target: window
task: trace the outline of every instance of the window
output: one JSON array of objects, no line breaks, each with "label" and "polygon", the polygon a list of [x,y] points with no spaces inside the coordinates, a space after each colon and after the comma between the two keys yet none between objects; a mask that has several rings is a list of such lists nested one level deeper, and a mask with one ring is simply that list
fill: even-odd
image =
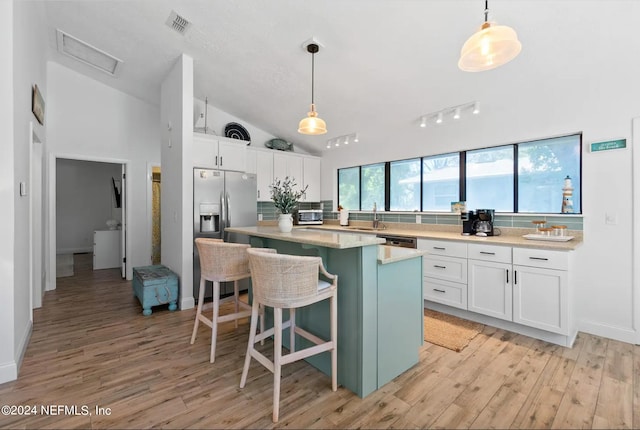
[{"label": "window", "polygon": [[421,194],[420,190],[421,186],[420,179],[420,159],[412,159],[408,160],[396,161],[390,163],[390,204],[389,209],[393,211],[419,211]]},{"label": "window", "polygon": [[379,209],[383,209],[385,202],[385,163],[380,163],[376,164],[363,166],[361,172],[362,177],[361,182],[362,186],[361,207],[362,210],[373,210],[374,201]]},{"label": "window", "polygon": [[459,181],[460,153],[453,153],[422,158],[422,211],[444,211],[449,212],[451,209],[451,202],[459,201]]},{"label": "window", "polygon": [[351,167],[353,168],[339,169],[338,172],[338,182],[339,186],[338,199],[338,204],[347,209],[356,210],[360,210],[360,180],[359,175],[360,171],[360,167]]},{"label": "window", "polygon": [[562,198],[564,179],[568,176],[572,179],[573,193],[573,208],[575,213],[580,213],[580,158],[581,144],[579,135],[575,135],[518,144],[518,212],[557,213],[562,212]]},{"label": "window", "polygon": [[514,212],[514,146],[510,145],[471,151],[467,151],[466,156],[466,205],[468,209],[494,209],[498,212]]},{"label": "window", "polygon": [[494,209],[498,212],[533,213],[562,213],[563,189],[566,176],[571,178],[573,189],[573,213],[581,214],[581,168],[582,134],[574,134],[560,137],[465,151],[338,169],[338,203],[347,209],[371,211],[375,202],[379,210],[451,212],[451,202],[465,200],[468,209]]}]

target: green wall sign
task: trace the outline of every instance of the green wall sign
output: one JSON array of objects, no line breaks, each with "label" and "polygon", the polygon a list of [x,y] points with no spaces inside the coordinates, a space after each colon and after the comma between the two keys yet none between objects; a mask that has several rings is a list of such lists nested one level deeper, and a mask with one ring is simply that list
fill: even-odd
[{"label": "green wall sign", "polygon": [[601,142],[591,143],[590,147],[592,152],[604,151],[616,149],[621,149],[626,148],[626,139],[619,139],[617,140],[607,141]]}]

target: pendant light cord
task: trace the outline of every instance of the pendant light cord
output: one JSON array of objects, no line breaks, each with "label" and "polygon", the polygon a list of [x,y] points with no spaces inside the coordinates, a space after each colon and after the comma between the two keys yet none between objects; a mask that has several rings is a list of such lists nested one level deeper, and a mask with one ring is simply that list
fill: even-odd
[{"label": "pendant light cord", "polygon": [[489,12],[488,5],[488,0],[485,0],[485,8],[484,12],[485,16],[485,23],[488,22],[488,16]]},{"label": "pendant light cord", "polygon": [[311,103],[314,104],[314,74],[315,66],[314,64],[315,52],[312,52],[312,84],[311,93],[312,98]]}]

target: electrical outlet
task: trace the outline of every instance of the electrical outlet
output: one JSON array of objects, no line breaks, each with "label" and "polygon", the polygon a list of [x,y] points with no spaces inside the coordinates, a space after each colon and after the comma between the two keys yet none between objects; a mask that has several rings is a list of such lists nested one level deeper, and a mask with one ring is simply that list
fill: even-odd
[{"label": "electrical outlet", "polygon": [[263,215],[264,214],[260,213],[258,215],[258,221],[263,221]]},{"label": "electrical outlet", "polygon": [[417,214],[416,217],[416,223],[419,224],[422,222],[422,216],[419,214]]}]

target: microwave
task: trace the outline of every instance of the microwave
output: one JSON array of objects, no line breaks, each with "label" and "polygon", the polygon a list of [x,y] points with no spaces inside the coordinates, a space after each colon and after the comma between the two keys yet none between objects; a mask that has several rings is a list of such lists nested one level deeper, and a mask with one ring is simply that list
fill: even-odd
[{"label": "microwave", "polygon": [[299,210],[296,215],[295,220],[298,225],[304,225],[323,224],[323,211],[319,209],[311,209],[309,210]]}]

